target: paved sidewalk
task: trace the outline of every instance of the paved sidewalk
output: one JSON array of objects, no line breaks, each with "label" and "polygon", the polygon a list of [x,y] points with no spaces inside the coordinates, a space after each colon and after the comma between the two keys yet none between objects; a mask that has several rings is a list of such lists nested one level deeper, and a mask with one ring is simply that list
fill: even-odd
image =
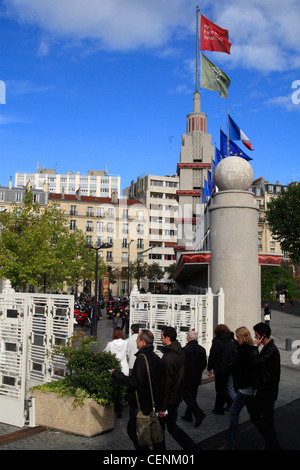
[{"label": "paved sidewalk", "polygon": [[[284,312],[272,310],[271,328],[273,337],[281,355],[282,370],[279,395],[276,405],[275,417],[278,433],[283,449],[290,450],[300,450],[299,424],[300,420],[300,363],[300,348],[298,351],[294,342],[298,340],[300,346],[300,316]],[[88,438],[49,429],[37,434],[0,445],[0,450],[93,450],[120,451],[133,450],[133,446],[127,435],[126,429],[128,418],[128,409],[125,408],[121,419],[115,418],[115,426],[111,432],[93,437]],[[199,405],[205,410],[206,417],[200,427],[195,429],[192,423],[187,423],[181,420],[185,407],[183,403],[179,406],[178,423],[196,442],[201,442],[204,450],[216,450],[224,441],[229,422],[229,412],[222,416],[212,414],[215,395],[214,382],[204,383],[199,387],[198,398]],[[249,421],[247,411],[243,410],[241,414],[239,432],[237,440],[237,448],[243,450],[254,450],[261,449],[264,444],[259,434]],[[104,317],[98,324],[98,336],[101,348],[105,347],[106,342],[111,340],[112,329],[111,322]],[[167,450],[178,451],[182,450],[166,431]],[[0,437],[18,430],[18,428],[0,423]],[[286,338],[290,338],[294,348],[290,351],[286,351]],[[207,377],[204,371],[203,378]]]}]

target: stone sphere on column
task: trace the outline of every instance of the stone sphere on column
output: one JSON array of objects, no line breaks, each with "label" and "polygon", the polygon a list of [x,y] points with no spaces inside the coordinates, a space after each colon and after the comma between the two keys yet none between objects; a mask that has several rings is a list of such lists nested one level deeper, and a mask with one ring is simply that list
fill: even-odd
[{"label": "stone sphere on column", "polygon": [[232,190],[236,190],[247,191],[252,184],[254,176],[253,170],[251,166],[248,161],[240,157],[227,157],[219,162],[215,169],[214,176],[214,180],[216,185],[220,191]]}]

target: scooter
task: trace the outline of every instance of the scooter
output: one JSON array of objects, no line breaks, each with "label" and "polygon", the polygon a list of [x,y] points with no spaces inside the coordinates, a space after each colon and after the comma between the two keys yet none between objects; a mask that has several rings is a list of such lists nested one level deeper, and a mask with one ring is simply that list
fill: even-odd
[{"label": "scooter", "polygon": [[77,324],[82,327],[84,326],[89,327],[91,326],[91,322],[88,309],[83,307],[80,305],[76,305],[74,311],[74,318],[75,324]]},{"label": "scooter", "polygon": [[112,300],[108,301],[106,308],[107,316],[110,319],[112,319],[114,315],[115,305],[114,306],[115,302],[116,301],[110,301]]}]

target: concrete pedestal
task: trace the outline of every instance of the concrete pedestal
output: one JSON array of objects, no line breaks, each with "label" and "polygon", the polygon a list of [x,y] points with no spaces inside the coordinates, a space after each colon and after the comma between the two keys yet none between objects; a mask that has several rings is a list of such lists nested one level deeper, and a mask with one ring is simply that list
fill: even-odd
[{"label": "concrete pedestal", "polygon": [[215,182],[221,190],[214,195],[210,211],[211,275],[211,287],[215,294],[222,286],[225,294],[225,322],[232,331],[241,326],[246,326],[253,335],[253,326],[261,320],[260,289],[260,269],[258,261],[258,244],[257,240],[258,228],[258,209],[255,203],[253,193],[246,191],[253,181],[253,171],[248,162],[239,157],[228,157],[218,164],[215,174]]}]

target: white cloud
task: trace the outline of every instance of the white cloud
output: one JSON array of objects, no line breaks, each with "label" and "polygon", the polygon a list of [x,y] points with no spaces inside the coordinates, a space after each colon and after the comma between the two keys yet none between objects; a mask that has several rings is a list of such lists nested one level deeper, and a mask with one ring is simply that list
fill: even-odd
[{"label": "white cloud", "polygon": [[185,27],[192,21],[194,10],[187,9],[187,0],[77,0],[53,0],[49,1],[33,0],[5,0],[11,14],[15,14],[20,21],[36,24],[49,33],[60,36],[97,39],[101,41],[104,47],[111,49],[126,50],[142,46],[151,47],[161,46],[166,43],[176,28]]},{"label": "white cloud", "polygon": [[[195,32],[195,14],[197,2],[189,0],[3,0],[10,14],[22,22],[38,25],[43,33],[47,35],[47,41],[42,39],[38,54],[43,55],[48,53],[50,45],[49,39],[67,39],[71,41],[90,39],[99,42],[99,47],[109,50],[134,50],[142,47],[163,49],[172,52],[172,38],[179,39]],[[218,25],[229,30],[230,41],[232,42],[232,53],[230,57],[225,54],[218,54],[219,62],[225,61],[233,67],[242,66],[247,69],[255,69],[264,73],[272,71],[282,71],[296,69],[300,64],[300,2],[296,0],[263,0],[226,0],[202,0],[201,5],[202,13]]]}]

